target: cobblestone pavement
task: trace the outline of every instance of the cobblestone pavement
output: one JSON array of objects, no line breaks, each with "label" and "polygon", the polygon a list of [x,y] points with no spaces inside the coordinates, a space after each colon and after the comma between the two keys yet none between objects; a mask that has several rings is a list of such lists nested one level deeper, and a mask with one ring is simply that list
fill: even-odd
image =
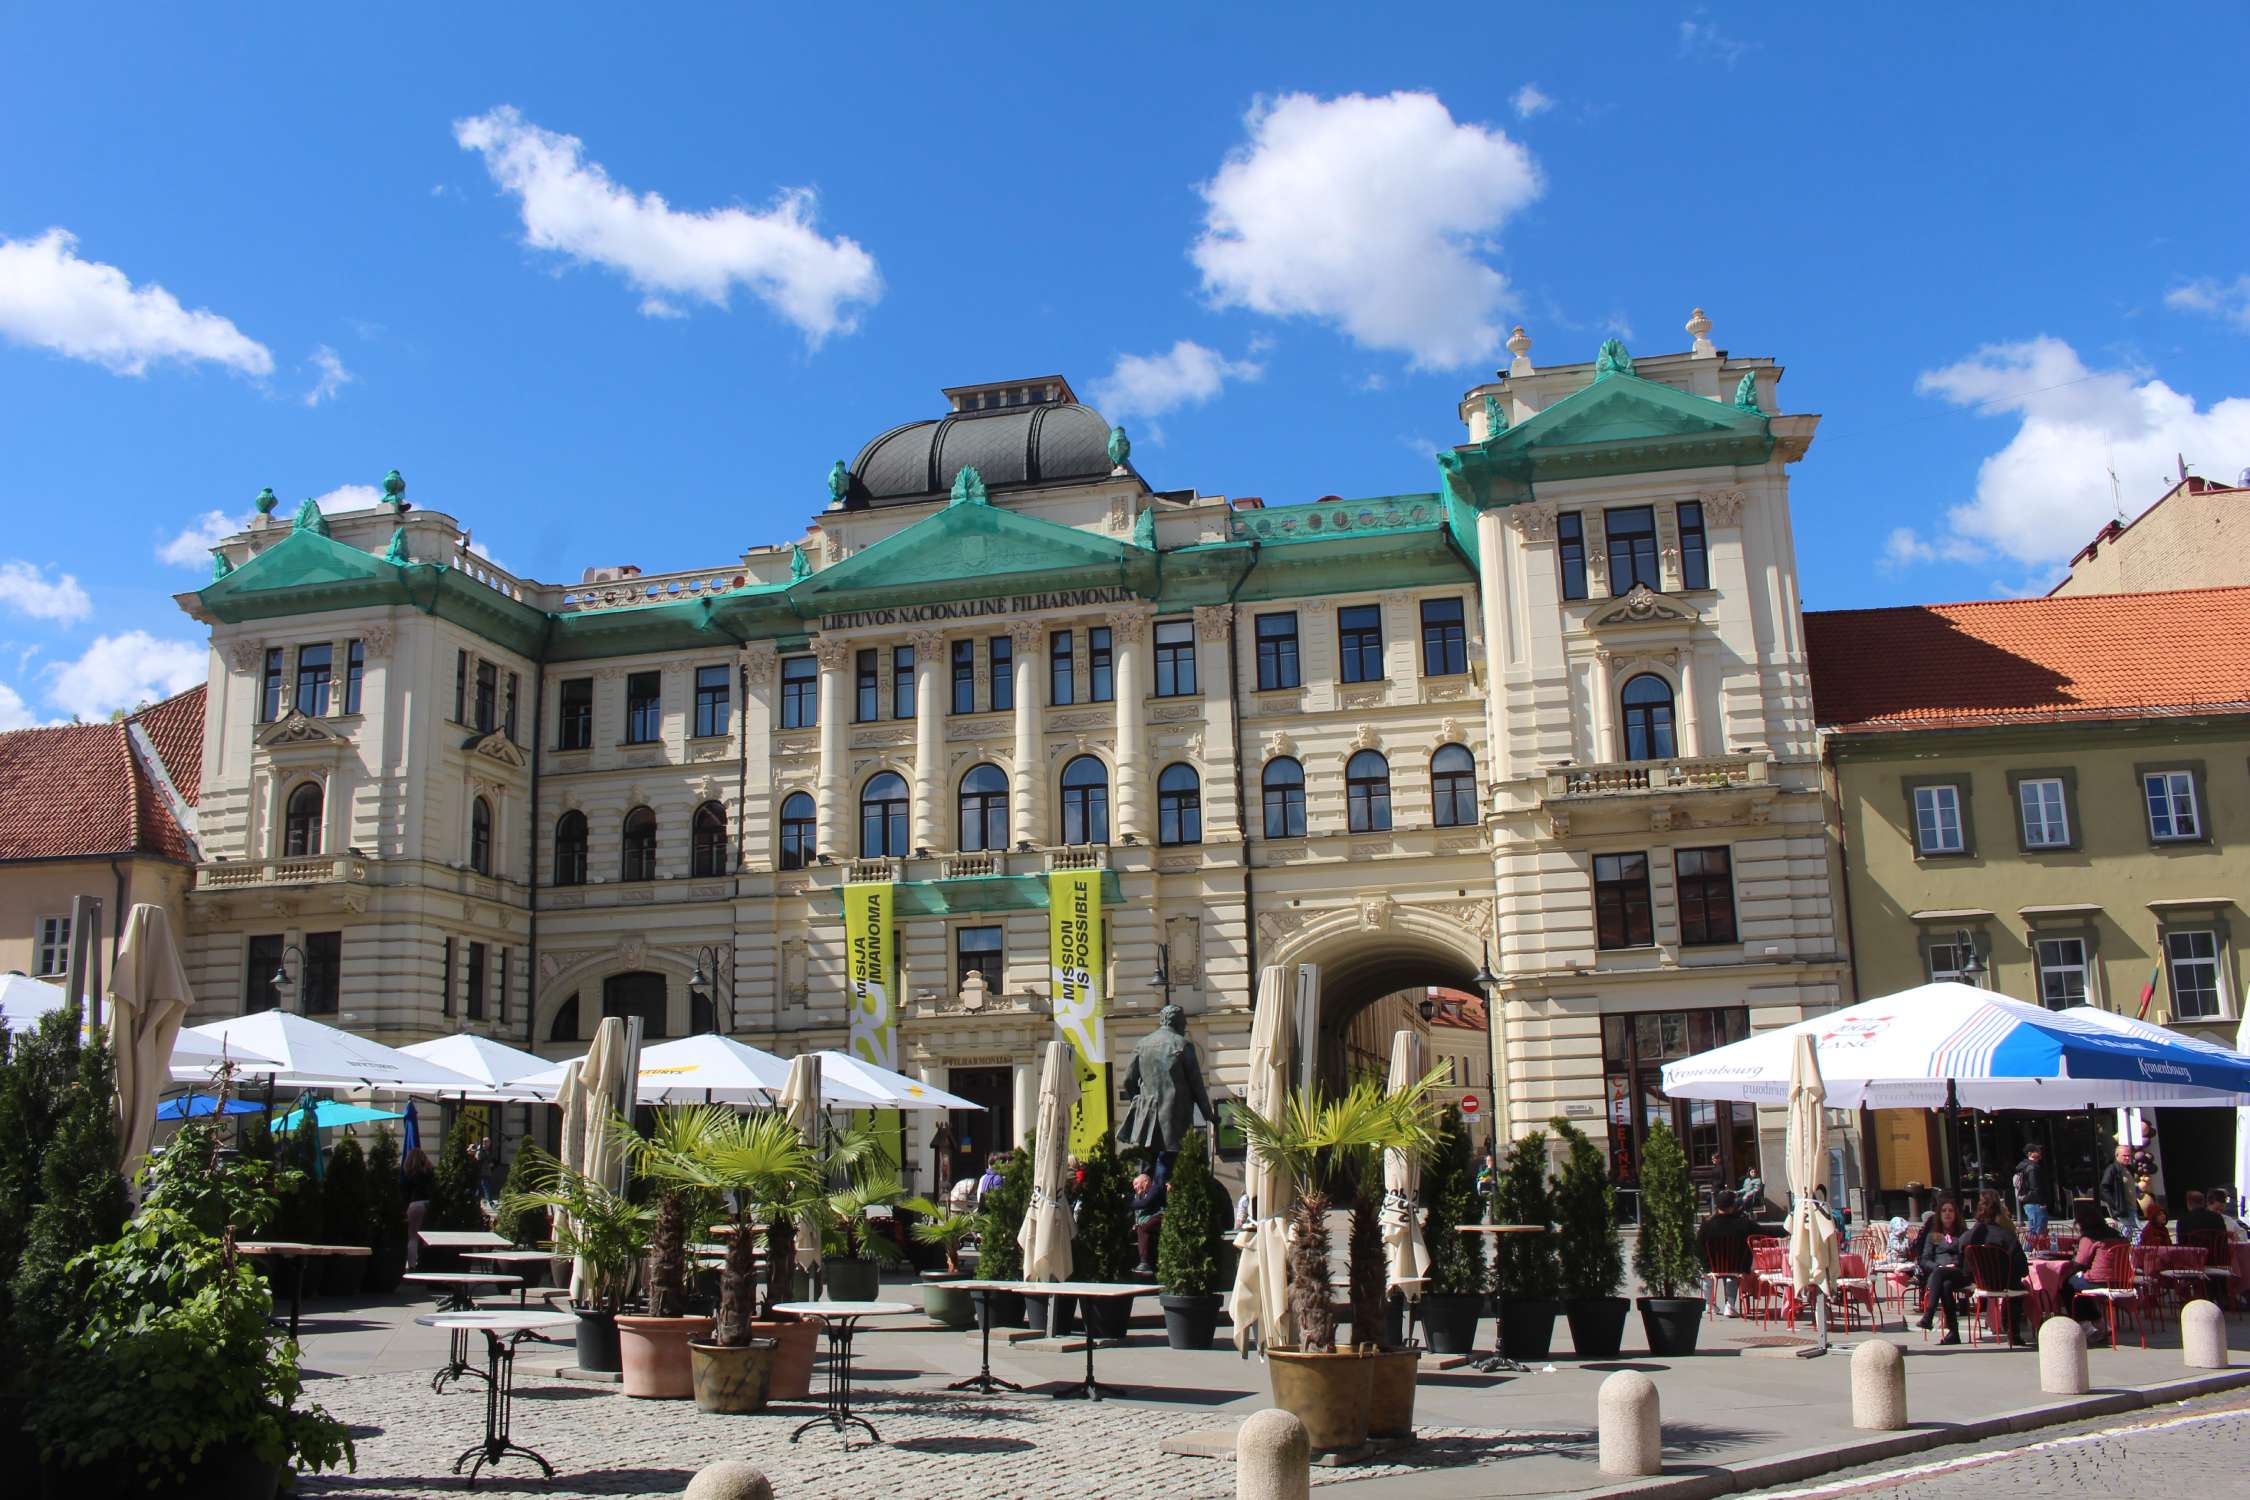
[{"label": "cobblestone pavement", "polygon": [[1912,1466],[1892,1463],[1839,1473],[1809,1484],[1757,1492],[1755,1500],[1916,1500],[1946,1489],[1977,1494],[1981,1500],[2011,1500],[2015,1497],[2123,1496],[2152,1493],[2212,1497],[2250,1492],[2250,1403],[2237,1391],[2173,1405],[2054,1427],[1959,1449],[1946,1449]]},{"label": "cobblestone pavement", "polygon": [[[628,1401],[611,1386],[589,1386],[519,1375],[514,1413],[515,1439],[541,1452],[557,1469],[552,1486],[539,1481],[536,1465],[515,1455],[480,1475],[476,1492],[500,1495],[677,1496],[697,1468],[720,1459],[746,1459],[759,1467],[787,1500],[995,1500],[999,1497],[1072,1495],[1094,1500],[1217,1500],[1235,1493],[1232,1461],[1161,1454],[1161,1441],[1196,1429],[1233,1428],[1240,1415],[1114,1400],[1096,1404],[1033,1395],[984,1397],[897,1386],[866,1389],[864,1412],[884,1436],[879,1445],[816,1428],[793,1446],[787,1436],[819,1407],[795,1402],[752,1416],[704,1415],[690,1401]],[[303,1478],[299,1494],[397,1497],[459,1492],[451,1465],[463,1449],[481,1441],[484,1407],[482,1385],[467,1381],[433,1396],[426,1372],[396,1372],[316,1382],[307,1393],[353,1427],[358,1450],[358,1473]],[[1591,1470],[1589,1433],[1424,1428],[1409,1461],[1313,1471],[1316,1485],[1450,1468],[1537,1453],[1587,1454]]]}]

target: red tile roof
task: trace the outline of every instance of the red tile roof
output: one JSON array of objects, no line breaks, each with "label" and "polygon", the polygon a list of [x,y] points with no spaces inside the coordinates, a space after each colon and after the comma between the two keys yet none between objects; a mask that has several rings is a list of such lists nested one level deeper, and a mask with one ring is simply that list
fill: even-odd
[{"label": "red tile roof", "polygon": [[2250,588],[2218,588],[2160,593],[2036,598],[1866,610],[1810,612],[1805,615],[1816,722],[1825,729],[1859,733],[2250,711]]},{"label": "red tile roof", "polygon": [[1440,1003],[1430,1023],[1434,1027],[1480,1031],[1487,1028],[1485,1003],[1482,999],[1464,991],[1432,986],[1428,991],[1429,998]]},{"label": "red tile roof", "polygon": [[[128,739],[127,722],[53,726],[0,734],[0,861],[141,854],[192,862],[196,856],[188,837],[169,812],[162,790],[137,762]],[[204,689],[200,686],[146,710],[140,720],[185,798],[199,779]],[[180,787],[181,767],[187,767],[186,784]]]}]

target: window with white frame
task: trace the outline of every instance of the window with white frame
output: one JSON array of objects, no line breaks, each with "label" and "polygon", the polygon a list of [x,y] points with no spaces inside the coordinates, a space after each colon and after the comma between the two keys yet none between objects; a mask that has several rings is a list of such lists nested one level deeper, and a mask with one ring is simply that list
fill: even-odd
[{"label": "window with white frame", "polygon": [[2031,778],[2018,782],[2018,799],[2025,848],[2066,848],[2070,842],[2063,781],[2058,778]]},{"label": "window with white frame", "polygon": [[2206,929],[2168,931],[2165,942],[2175,1020],[2219,1019],[2226,1013],[2217,934]]},{"label": "window with white frame", "polygon": [[1974,945],[1948,941],[1929,944],[1926,949],[1930,983],[1953,982],[1974,983],[1963,971],[1974,951]]},{"label": "window with white frame", "polygon": [[1925,855],[1963,853],[1965,848],[1962,825],[1959,788],[1949,783],[1916,787],[1913,794],[1917,853]]},{"label": "window with white frame", "polygon": [[2048,1009],[2060,1010],[2088,1003],[2088,957],[2084,939],[2077,937],[2039,938],[2035,945],[2040,1002]]},{"label": "window with white frame", "polygon": [[52,976],[65,974],[68,966],[72,918],[68,915],[40,917],[37,924],[37,944],[35,976]]},{"label": "window with white frame", "polygon": [[2143,782],[2151,838],[2158,841],[2192,840],[2200,838],[2202,833],[2193,776],[2188,770],[2145,772]]}]

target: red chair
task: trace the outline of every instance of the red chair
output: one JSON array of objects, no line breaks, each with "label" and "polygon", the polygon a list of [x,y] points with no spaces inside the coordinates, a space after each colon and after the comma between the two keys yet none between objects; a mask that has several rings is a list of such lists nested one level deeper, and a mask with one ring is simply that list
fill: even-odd
[{"label": "red chair", "polygon": [[2096,1299],[2103,1304],[2111,1348],[2117,1343],[2116,1323],[2118,1308],[2122,1306],[2130,1310],[2144,1351],[2147,1347],[2146,1302],[2139,1284],[2130,1244],[2122,1241],[2104,1243],[2097,1252],[2088,1278],[2092,1284],[2076,1295]]},{"label": "red chair", "polygon": [[1851,1310],[1855,1305],[1866,1308],[1870,1331],[1880,1323],[1880,1317],[1874,1281],[1869,1272],[1868,1259],[1863,1253],[1845,1253],[1839,1256],[1838,1300],[1843,1314],[1842,1322],[1845,1332],[1851,1328]]},{"label": "red chair", "polygon": [[2205,1257],[2201,1272],[2205,1293],[2220,1304],[2223,1314],[2236,1311],[2238,1288],[2234,1287],[2233,1248],[2229,1237],[2222,1231],[2189,1231],[2180,1235],[2182,1247],[2200,1250]]},{"label": "red chair", "polygon": [[1988,1306],[2015,1320],[2016,1338],[2021,1339],[2023,1326],[2023,1305],[2029,1298],[2029,1292],[2014,1276],[2013,1259],[2005,1245],[1974,1244],[1963,1246],[1963,1262],[1972,1277],[1970,1330],[1969,1343],[1976,1344],[1984,1327]]},{"label": "red chair", "polygon": [[2135,1245],[2129,1250],[2136,1283],[2142,1295],[2143,1304],[2160,1322],[2165,1312],[2167,1283],[2163,1274],[2177,1256],[2177,1249],[2169,1245]]},{"label": "red chair", "polygon": [[1754,1299],[1753,1313],[1762,1326],[1784,1311],[1794,1315],[1794,1294],[1789,1285],[1785,1252],[1780,1241],[1752,1239],[1752,1268],[1747,1285]]}]

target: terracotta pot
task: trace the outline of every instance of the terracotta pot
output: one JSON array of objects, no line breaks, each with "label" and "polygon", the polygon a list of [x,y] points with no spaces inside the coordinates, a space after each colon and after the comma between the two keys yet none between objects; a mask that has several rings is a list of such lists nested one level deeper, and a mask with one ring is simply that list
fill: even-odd
[{"label": "terracotta pot", "polygon": [[753,1321],[749,1328],[754,1339],[771,1341],[776,1345],[768,1385],[768,1398],[783,1401],[809,1399],[819,1339],[819,1325],[812,1321],[791,1320],[787,1321]]},{"label": "terracotta pot", "polygon": [[707,1412],[737,1414],[764,1411],[771,1396],[771,1385],[778,1345],[770,1339],[754,1339],[748,1346],[718,1346],[690,1341],[685,1347],[691,1361],[693,1395],[699,1409]]},{"label": "terracotta pot", "polygon": [[1312,1448],[1317,1451],[1345,1451],[1362,1447],[1367,1441],[1376,1360],[1371,1352],[1314,1353],[1276,1346],[1266,1352],[1274,1403],[1305,1423]]},{"label": "terracotta pot", "polygon": [[1413,1434],[1413,1417],[1421,1351],[1413,1349],[1381,1350],[1373,1355],[1373,1372],[1368,1419],[1368,1437],[1373,1438],[1411,1438]]},{"label": "terracotta pot", "polygon": [[622,1314],[615,1318],[623,1377],[623,1394],[629,1397],[657,1399],[685,1399],[694,1394],[695,1388],[689,1352],[689,1340],[707,1337],[713,1322],[710,1317],[656,1317]]}]

